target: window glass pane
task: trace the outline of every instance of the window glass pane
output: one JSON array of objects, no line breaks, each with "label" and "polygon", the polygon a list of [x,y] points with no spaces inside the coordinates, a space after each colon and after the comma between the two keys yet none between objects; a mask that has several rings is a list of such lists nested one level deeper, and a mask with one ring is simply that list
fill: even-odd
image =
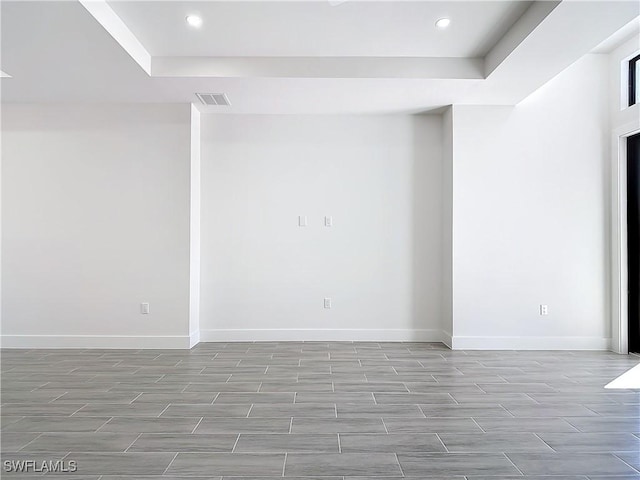
[{"label": "window glass pane", "polygon": [[636,59],[634,63],[635,69],[635,84],[633,90],[634,97],[633,100],[633,104],[639,103],[638,102],[639,98],[638,100],[640,89],[640,60],[639,62],[636,56]]},{"label": "window glass pane", "polygon": [[640,98],[640,54],[629,60],[628,67],[628,105],[631,106],[636,104]]}]

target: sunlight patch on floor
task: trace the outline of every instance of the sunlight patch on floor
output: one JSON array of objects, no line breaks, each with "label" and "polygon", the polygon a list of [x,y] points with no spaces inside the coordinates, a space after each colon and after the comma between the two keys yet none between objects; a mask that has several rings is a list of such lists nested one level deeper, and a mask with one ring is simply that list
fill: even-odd
[{"label": "sunlight patch on floor", "polygon": [[618,377],[611,382],[605,386],[605,388],[612,389],[640,389],[640,364],[637,365]]}]

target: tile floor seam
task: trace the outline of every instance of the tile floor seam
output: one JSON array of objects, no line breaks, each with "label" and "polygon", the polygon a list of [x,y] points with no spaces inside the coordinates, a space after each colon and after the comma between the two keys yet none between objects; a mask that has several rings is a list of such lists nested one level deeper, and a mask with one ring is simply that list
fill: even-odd
[{"label": "tile floor seam", "polygon": [[139,433],[137,437],[131,443],[127,448],[125,448],[123,453],[127,453],[127,452],[140,437],[142,437],[143,433]]},{"label": "tile floor seam", "polygon": [[102,428],[110,422],[115,417],[108,417],[110,418],[106,421],[99,427],[94,431],[94,433],[98,433],[101,429]]},{"label": "tile floor seam", "polygon": [[240,432],[237,436],[236,440],[233,446],[231,453],[234,453],[240,438],[242,434]]},{"label": "tile floor seam", "polygon": [[395,459],[397,463],[401,473],[402,478],[403,477],[405,477],[404,471],[398,457],[397,453],[394,452]]},{"label": "tile floor seam", "polygon": [[440,433],[434,432],[436,436],[444,448],[446,453],[451,453],[446,445],[441,438],[439,434]]},{"label": "tile floor seam", "polygon": [[19,449],[18,448],[18,452],[20,452],[29,445],[44,435],[45,432],[33,432],[35,433],[39,433],[35,438],[24,445]]},{"label": "tile floor seam", "polygon": [[571,424],[570,418],[571,418],[570,416],[568,420],[566,417],[557,417],[560,418],[565,422],[569,424],[570,426],[576,430],[576,432],[583,433],[587,433],[589,432],[584,432],[582,431],[576,426],[572,423]]},{"label": "tile floor seam", "polygon": [[[51,404],[62,397],[68,393],[70,392],[66,391],[64,393],[53,399],[49,402],[47,403]],[[50,383],[49,381],[48,383]],[[30,393],[32,393],[31,391]]]},{"label": "tile floor seam", "polygon": [[83,405],[71,414],[68,416],[71,417],[73,416],[84,408],[88,406],[90,404],[85,404]]},{"label": "tile floor seam", "polygon": [[164,470],[162,474],[160,475],[164,476],[168,471],[171,466],[177,457],[179,453],[180,452],[176,452],[174,456],[167,466]]},{"label": "tile floor seam", "polygon": [[505,452],[501,452],[504,456],[516,469],[520,474],[524,476],[525,475],[522,471],[511,459]]},{"label": "tile floor seam", "polygon": [[205,417],[200,417],[200,419],[194,427],[191,432],[191,434],[194,434],[199,425],[201,424]]},{"label": "tile floor seam", "polygon": [[381,417],[381,421],[385,430],[386,434],[389,434],[389,432],[383,417]]},{"label": "tile floor seam", "polygon": [[499,404],[497,405],[508,413],[510,417],[508,418],[518,418],[507,408],[503,406],[505,405]]},{"label": "tile floor seam", "polygon": [[610,455],[611,455],[619,460],[631,468],[636,471],[636,473],[640,474],[640,466],[638,467],[635,466],[626,461],[617,454],[615,453],[610,453]]},{"label": "tile floor seam", "polygon": [[133,404],[134,401],[138,398],[143,395],[143,392],[140,392],[136,397],[129,402],[129,405]]},{"label": "tile floor seam", "polygon": [[480,429],[483,433],[487,433],[473,417],[469,417]]},{"label": "tile floor seam", "polygon": [[560,453],[555,449],[546,441],[541,437],[539,433],[533,432],[532,432],[534,436],[535,436],[546,445],[555,453]]},{"label": "tile floor seam", "polygon": [[282,469],[282,477],[285,477],[285,472],[288,455],[288,452],[285,452],[285,456]]}]

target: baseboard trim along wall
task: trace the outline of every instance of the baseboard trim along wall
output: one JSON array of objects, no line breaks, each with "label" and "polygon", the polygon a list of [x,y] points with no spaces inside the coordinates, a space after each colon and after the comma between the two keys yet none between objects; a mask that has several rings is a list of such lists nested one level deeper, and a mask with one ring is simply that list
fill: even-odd
[{"label": "baseboard trim along wall", "polygon": [[49,348],[53,349],[66,348],[88,348],[123,349],[188,349],[192,347],[190,336],[112,336],[54,335],[1,335],[0,340],[0,347],[5,348]]},{"label": "baseboard trim along wall", "polygon": [[454,350],[584,350],[605,351],[610,350],[611,339],[596,337],[478,337],[452,336],[448,332],[432,329],[282,329],[214,329],[196,331],[184,336],[100,336],[64,335],[1,335],[0,346],[4,348],[85,348],[126,349],[189,349],[201,342],[247,342],[270,341],[360,341],[385,342],[441,342]]},{"label": "baseboard trim along wall", "polygon": [[443,332],[435,329],[210,329],[200,331],[200,342],[229,342],[240,341],[244,342],[263,341],[367,341],[380,342],[384,341],[407,342],[443,342]]},{"label": "baseboard trim along wall", "polygon": [[200,342],[200,331],[198,330],[190,333],[189,342],[189,348],[192,348]]},{"label": "baseboard trim along wall", "polygon": [[450,345],[453,350],[583,350],[606,351],[610,349],[611,342],[611,338],[591,337],[495,337],[453,336]]},{"label": "baseboard trim along wall", "polygon": [[448,348],[452,349],[452,341],[453,335],[449,332],[444,331],[442,332],[441,333],[442,337],[441,338],[441,342],[445,344]]}]

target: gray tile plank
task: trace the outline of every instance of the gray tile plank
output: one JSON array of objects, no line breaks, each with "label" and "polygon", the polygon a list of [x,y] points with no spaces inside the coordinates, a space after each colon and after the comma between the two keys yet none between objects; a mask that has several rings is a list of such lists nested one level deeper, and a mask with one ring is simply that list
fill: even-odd
[{"label": "gray tile plank", "polygon": [[197,404],[193,405],[189,404],[182,404],[170,405],[164,410],[160,416],[161,418],[168,417],[240,417],[247,416],[251,408],[251,405],[217,404],[211,404],[213,405]]},{"label": "gray tile plank", "polygon": [[574,432],[579,431],[568,421],[561,418],[526,418],[522,417],[514,418],[486,418],[474,417],[474,419],[482,429],[488,432],[529,432],[533,433],[550,432]]},{"label": "gray tile plank", "polygon": [[340,475],[344,476],[351,475],[398,475],[402,474],[395,455],[388,453],[379,453],[375,455],[350,453],[336,454],[309,454],[293,453],[287,455],[284,473],[285,477],[292,476],[331,475]]},{"label": "gray tile plank", "polygon": [[71,452],[66,459],[72,459],[76,461],[78,467],[77,474],[110,474],[136,476],[138,474],[146,474],[161,475],[169,465],[174,457],[175,453],[99,453]]},{"label": "gray tile plank", "polygon": [[634,469],[613,455],[601,453],[564,453],[541,454],[529,453],[511,453],[507,454],[510,460],[526,475],[558,475],[573,474],[596,475],[621,475],[638,473]]},{"label": "gray tile plank", "polygon": [[318,417],[332,419],[336,419],[336,412],[334,404],[293,403],[289,404],[269,404],[262,403],[254,405],[249,413],[249,417],[266,417],[270,418],[281,417]]},{"label": "gray tile plank", "polygon": [[640,433],[640,417],[599,417],[569,417],[564,419],[578,430],[585,433],[604,433],[609,432],[632,433]]},{"label": "gray tile plank", "polygon": [[74,417],[83,416],[91,416],[95,417],[102,416],[158,416],[167,408],[168,404],[136,403],[123,405],[117,404],[90,403],[85,405],[73,414]]},{"label": "gray tile plank", "polygon": [[107,417],[75,417],[53,416],[29,416],[9,425],[5,429],[3,426],[3,431],[14,432],[93,432],[97,430],[107,422],[111,418]]},{"label": "gray tile plank", "polygon": [[342,418],[338,419],[320,418],[306,418],[294,417],[291,427],[291,433],[387,433],[381,418]]},{"label": "gray tile plank", "polygon": [[241,434],[235,448],[234,452],[255,453],[284,453],[288,452],[339,453],[338,436],[334,434],[315,434]]},{"label": "gray tile plank", "polygon": [[238,434],[190,434],[151,433],[140,435],[127,450],[133,452],[232,452],[238,438]]},{"label": "gray tile plank", "polygon": [[520,473],[504,454],[490,453],[475,454],[471,453],[403,453],[398,455],[398,459],[405,475],[410,476],[464,475],[468,476],[475,475],[490,475],[495,476],[516,475]]},{"label": "gray tile plank", "polygon": [[640,451],[640,439],[632,434],[625,433],[541,433],[537,435],[557,452],[636,452]]},{"label": "gray tile plank", "polygon": [[261,475],[282,476],[285,458],[285,454],[281,454],[217,453],[179,453],[168,469],[167,474],[172,475],[176,474],[185,475],[227,475],[232,476]]},{"label": "gray tile plank", "polygon": [[342,453],[370,453],[387,452],[391,453],[410,452],[442,452],[446,451],[444,446],[436,434],[340,434],[340,444]]},{"label": "gray tile plank", "polygon": [[405,434],[422,433],[482,433],[483,431],[477,423],[470,418],[434,418],[412,419],[393,417],[383,417],[384,424],[389,433],[401,433]]},{"label": "gray tile plank", "polygon": [[100,432],[127,433],[191,433],[194,429],[201,421],[201,417],[179,417],[181,418],[172,417],[112,417],[105,425],[100,428]]},{"label": "gray tile plank", "polygon": [[138,437],[138,433],[128,433],[124,434],[114,433],[87,433],[62,432],[58,433],[44,433],[32,442],[25,446],[21,451],[34,453],[67,451],[104,453],[109,452],[124,452]]},{"label": "gray tile plank", "polygon": [[283,417],[279,418],[204,418],[198,425],[194,433],[196,434],[211,433],[269,433],[273,434],[284,433],[289,433],[291,422],[290,418]]},{"label": "gray tile plank", "polygon": [[440,437],[449,452],[456,453],[481,453],[486,452],[490,453],[509,452],[544,452],[548,453],[553,452],[552,448],[534,434],[530,433],[493,433],[471,434],[459,434],[441,433]]},{"label": "gray tile plank", "polygon": [[447,393],[400,393],[396,394],[380,393],[374,393],[375,400],[379,404],[410,404],[414,405],[419,404],[456,404],[455,400]]}]

